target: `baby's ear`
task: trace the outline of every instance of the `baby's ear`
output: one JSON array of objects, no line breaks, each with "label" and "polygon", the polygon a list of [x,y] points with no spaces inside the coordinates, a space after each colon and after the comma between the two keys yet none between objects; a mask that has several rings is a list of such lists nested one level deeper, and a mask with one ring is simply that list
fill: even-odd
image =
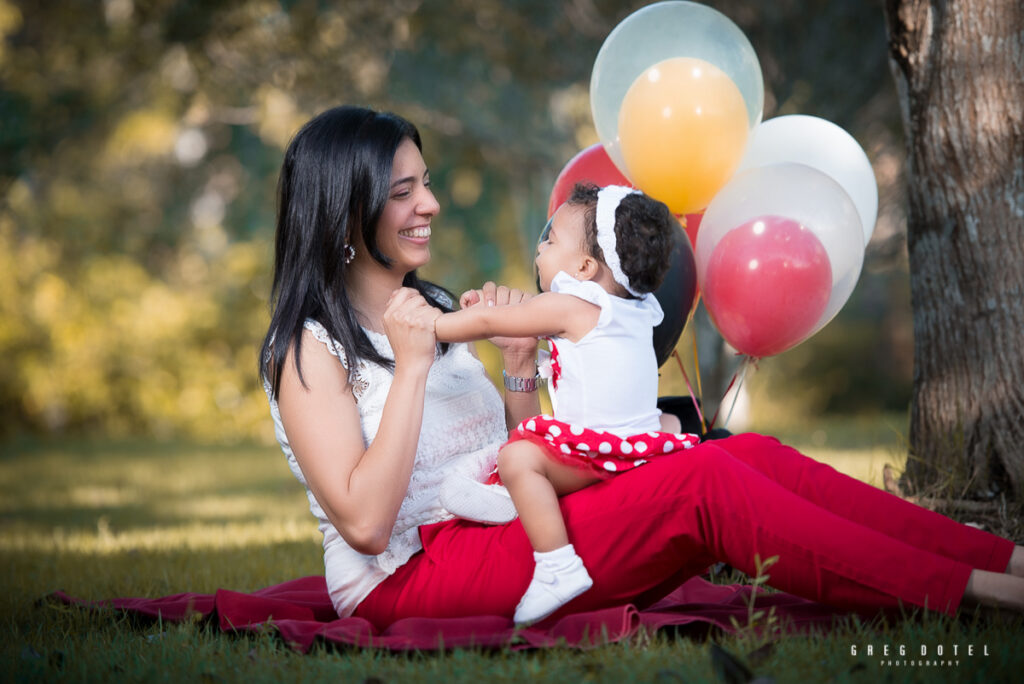
[{"label": "baby's ear", "polygon": [[577,279],[584,280],[593,280],[598,276],[600,269],[600,264],[594,257],[587,255],[582,258],[578,270]]}]

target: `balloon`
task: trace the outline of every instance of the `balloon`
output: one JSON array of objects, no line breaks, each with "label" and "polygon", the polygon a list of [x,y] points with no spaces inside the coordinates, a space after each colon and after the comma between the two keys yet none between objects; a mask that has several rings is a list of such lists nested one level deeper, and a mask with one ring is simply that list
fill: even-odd
[{"label": "balloon", "polygon": [[654,64],[673,57],[694,57],[714,65],[724,72],[738,87],[745,104],[748,129],[757,125],[762,117],[764,89],[760,65],[752,46],[741,30],[727,17],[711,7],[693,2],[671,1],[651,4],[632,13],[616,26],[604,41],[593,66],[590,85],[591,108],[597,133],[610,157],[619,169],[625,173],[626,166],[619,147],[619,111],[626,92],[641,74]]},{"label": "balloon", "polygon": [[789,115],[771,119],[760,124],[754,129],[739,168],[740,170],[782,162],[794,162],[804,164],[827,174],[840,184],[854,202],[861,220],[865,245],[869,242],[876,222],[878,203],[878,189],[872,166],[864,150],[850,134],[835,124],[820,118],[804,115]]},{"label": "balloon", "polygon": [[679,339],[695,303],[697,284],[695,256],[689,241],[680,230],[673,253],[670,267],[661,285],[654,293],[664,313],[663,321],[654,329],[653,342],[659,367],[667,361]]},{"label": "balloon", "polygon": [[618,169],[609,157],[600,143],[596,143],[576,154],[563,168],[556,179],[549,199],[548,218],[552,216],[561,204],[565,202],[577,182],[590,182],[602,187],[609,185],[631,186],[630,182]]},{"label": "balloon", "polygon": [[704,214],[702,213],[695,213],[677,217],[683,226],[694,252],[696,252],[697,237],[700,225]]},{"label": "balloon", "polygon": [[686,57],[676,57],[657,63],[641,74],[627,92],[622,102],[618,126],[621,150],[629,179],[647,194],[665,203],[676,214],[690,213],[703,209],[734,173],[742,157],[748,134],[748,123],[743,98],[735,83],[722,70],[703,60]]},{"label": "balloon", "polygon": [[705,305],[713,322],[726,341],[739,351],[756,358],[774,355],[791,348],[809,336],[828,303],[832,286],[832,275],[827,251],[812,231],[793,219],[777,216],[762,216],[750,220],[726,233],[713,249],[707,264],[702,289]]},{"label": "balloon", "polygon": [[827,305],[809,334],[813,334],[830,321],[847,301],[858,279],[863,261],[864,247],[860,219],[852,200],[837,182],[822,172],[802,164],[784,163],[748,169],[735,175],[715,197],[705,212],[697,238],[696,256],[700,289],[704,293],[710,278],[706,268],[717,244],[728,232],[757,218],[768,216],[782,216],[798,223],[814,234],[827,252],[832,277],[831,292]]},{"label": "balloon", "polygon": [[[577,182],[590,182],[602,187],[609,185],[633,186],[630,182],[619,170],[611,160],[601,143],[595,143],[576,154],[562,169],[556,179],[549,198],[548,219],[552,216],[559,206],[567,200]],[[698,213],[677,216],[689,239],[692,249],[696,251],[696,237],[703,214]]]},{"label": "balloon", "polygon": [[[697,287],[697,272],[694,253],[689,243],[680,230],[676,237],[676,245],[673,251],[669,269],[661,285],[654,293],[664,313],[663,321],[653,330],[653,343],[659,368],[667,361],[679,339],[695,303]],[[543,242],[551,228],[551,220],[549,219],[537,242]],[[536,280],[537,290],[541,289],[538,275]]]}]

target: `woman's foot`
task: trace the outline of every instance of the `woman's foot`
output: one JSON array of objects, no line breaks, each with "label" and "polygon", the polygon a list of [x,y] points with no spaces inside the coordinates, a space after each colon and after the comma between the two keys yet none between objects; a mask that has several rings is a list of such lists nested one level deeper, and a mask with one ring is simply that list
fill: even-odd
[{"label": "woman's foot", "polygon": [[558,609],[590,588],[593,582],[581,559],[576,553],[574,547],[570,544],[549,552],[534,552],[536,564],[532,580],[515,611],[514,618],[516,625],[526,625],[546,618]]},{"label": "woman's foot", "polygon": [[1024,546],[1015,545],[1005,574],[1024,578]]},{"label": "woman's foot", "polygon": [[450,476],[442,483],[439,494],[440,502],[443,507],[457,517],[476,522],[491,524],[505,524],[517,518],[516,509],[506,488],[501,485],[488,485],[464,476]]},{"label": "woman's foot", "polygon": [[1024,612],[1024,578],[1002,573],[997,573],[975,569],[971,573],[963,597],[965,602],[969,605],[987,606],[995,609]]}]

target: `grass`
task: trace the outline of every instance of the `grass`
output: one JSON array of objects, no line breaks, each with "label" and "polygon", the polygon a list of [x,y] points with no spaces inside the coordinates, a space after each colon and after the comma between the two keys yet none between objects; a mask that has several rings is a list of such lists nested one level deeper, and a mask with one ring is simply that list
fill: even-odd
[{"label": "grass", "polygon": [[[123,596],[160,596],[184,591],[211,592],[220,587],[248,591],[304,575],[322,573],[319,539],[302,490],[288,471],[278,449],[96,441],[20,441],[0,445],[0,672],[4,681],[744,681],[725,676],[730,668],[712,643],[671,634],[640,634],[630,640],[583,652],[561,648],[535,652],[461,650],[446,653],[389,654],[373,651],[316,647],[309,655],[295,654],[271,634],[225,635],[206,623],[137,625],[119,613],[96,613],[37,601],[55,589],[89,599]],[[755,674],[775,681],[1015,681],[1024,665],[1019,647],[1020,617],[1007,623],[963,616],[959,620],[928,615],[890,624],[848,621],[827,635],[775,638],[752,630],[716,639],[725,653],[733,655]],[[899,444],[805,445],[819,459],[838,454],[837,466],[847,471],[896,455]],[[924,645],[934,660],[937,646],[960,650],[959,666],[919,666],[894,663],[919,661],[919,649]],[[894,665],[885,665],[879,651],[888,644]],[[900,644],[918,657],[897,658]],[[977,653],[967,657],[967,647],[973,645]]]}]

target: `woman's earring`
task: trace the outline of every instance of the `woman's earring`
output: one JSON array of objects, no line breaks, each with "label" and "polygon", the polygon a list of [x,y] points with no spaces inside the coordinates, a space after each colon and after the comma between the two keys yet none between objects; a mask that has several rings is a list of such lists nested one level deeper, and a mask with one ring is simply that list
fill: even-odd
[{"label": "woman's earring", "polygon": [[346,265],[351,263],[355,257],[355,250],[351,245],[347,244],[343,248],[343,261]]}]

